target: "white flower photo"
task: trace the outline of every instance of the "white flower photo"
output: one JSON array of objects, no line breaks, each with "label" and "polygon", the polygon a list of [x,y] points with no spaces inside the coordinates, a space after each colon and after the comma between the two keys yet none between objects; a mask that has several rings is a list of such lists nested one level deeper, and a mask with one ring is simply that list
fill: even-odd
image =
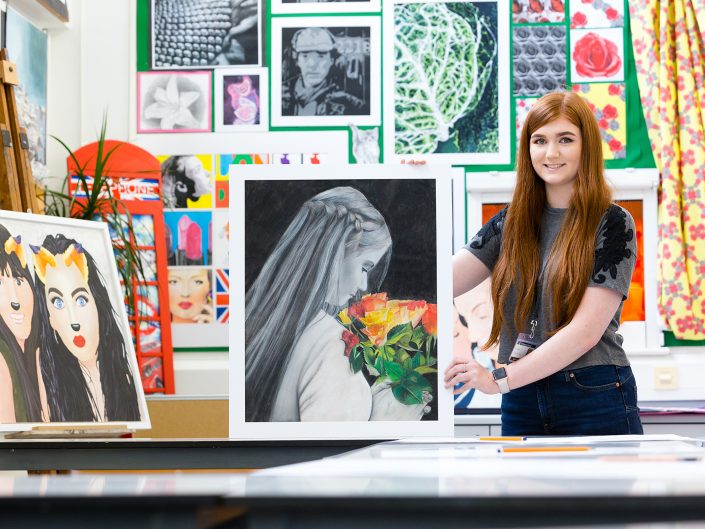
[{"label": "white flower photo", "polygon": [[138,132],[207,132],[211,130],[211,74],[205,70],[195,72],[144,72],[138,74]]}]

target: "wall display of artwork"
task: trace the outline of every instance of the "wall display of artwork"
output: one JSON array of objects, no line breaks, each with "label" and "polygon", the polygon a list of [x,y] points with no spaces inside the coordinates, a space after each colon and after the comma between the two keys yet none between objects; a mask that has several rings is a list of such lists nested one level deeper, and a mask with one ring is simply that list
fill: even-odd
[{"label": "wall display of artwork", "polygon": [[33,25],[11,7],[7,7],[6,19],[6,44],[10,60],[16,65],[20,83],[15,90],[15,96],[20,124],[27,129],[27,137],[29,142],[30,160],[33,176],[40,180],[48,175],[46,165],[46,146],[47,92],[48,40],[46,33]]},{"label": "wall display of artwork", "polygon": [[623,28],[606,28],[604,29],[575,29],[570,31],[571,63],[571,79],[572,83],[591,82],[602,82],[606,81],[615,82],[624,80],[624,35]]},{"label": "wall display of artwork", "polygon": [[235,65],[256,66],[260,65],[262,9],[261,0],[203,0],[196,2],[189,0],[151,0],[151,16],[152,68],[159,69],[195,68],[200,69],[210,66],[218,67]]},{"label": "wall display of artwork", "polygon": [[529,23],[542,23],[547,22],[552,23],[559,22],[563,22],[565,18],[565,4],[564,0],[547,0],[543,1],[535,0],[512,0],[512,16],[514,24]]},{"label": "wall display of artwork", "polygon": [[[127,238],[139,254],[143,270],[143,277],[132,285],[133,307],[126,303],[126,307],[135,349],[142,374],[142,383],[145,393],[174,393],[175,387],[173,364],[173,353],[169,313],[159,309],[167,306],[168,294],[166,290],[167,272],[167,257],[166,248],[161,242],[165,237],[165,231],[158,160],[145,150],[130,144],[108,140],[104,149],[115,150],[111,153],[109,168],[105,174],[111,181],[111,193],[132,216],[132,231]],[[74,152],[74,157],[67,158],[68,172],[71,176],[69,183],[69,194],[79,204],[86,198],[86,191],[75,174],[79,165],[85,175],[90,175],[97,156],[98,144],[94,143],[82,147]],[[111,229],[111,236],[114,242],[124,243]],[[92,189],[92,179],[88,176],[88,192]]]},{"label": "wall display of artwork", "polygon": [[0,316],[0,361],[10,375],[3,385],[10,384],[12,399],[0,402],[0,431],[26,430],[37,424],[49,423],[61,428],[99,422],[104,424],[132,428],[149,428],[149,418],[119,281],[108,229],[104,223],[1,211],[0,216],[0,257],[4,274],[17,279],[2,282],[2,308]]},{"label": "wall display of artwork", "polygon": [[566,85],[566,26],[515,26],[513,32],[513,52],[514,96],[540,96],[553,91],[564,89]]},{"label": "wall display of artwork", "polygon": [[216,70],[214,76],[215,100],[215,113],[214,120],[216,132],[264,131],[268,129],[269,116],[268,112],[269,106],[268,97],[269,91],[268,70],[264,68],[251,69],[234,68]]},{"label": "wall display of artwork", "polygon": [[272,13],[281,14],[293,14],[316,13],[328,14],[335,13],[366,12],[378,12],[381,7],[381,0],[275,0],[271,0]]},{"label": "wall display of artwork", "polygon": [[516,146],[517,150],[519,148],[520,138],[522,129],[529,112],[534,103],[539,99],[538,97],[528,98],[515,98],[515,124]]},{"label": "wall display of artwork", "polygon": [[380,125],[380,50],[381,46],[379,17],[347,17],[278,17],[271,20],[272,50],[271,60],[272,92],[271,126],[297,126],[302,127],[323,126]]},{"label": "wall display of artwork", "polygon": [[415,435],[446,435],[452,431],[450,393],[442,390],[442,368],[449,360],[451,274],[446,256],[451,253],[450,174],[439,167],[367,166],[362,176],[354,165],[311,167],[307,166],[242,167],[230,196],[233,204],[231,249],[233,278],[230,372],[230,436],[234,438],[384,438]]},{"label": "wall display of artwork", "polygon": [[[243,151],[232,154],[228,152],[233,147],[232,134],[183,135],[143,135],[138,138],[139,145],[152,152],[163,153],[167,148],[173,154],[156,156],[162,166],[162,190],[168,265],[170,298],[162,304],[169,307],[169,313],[177,313],[184,317],[171,323],[172,342],[175,350],[219,351],[228,349],[229,290],[230,180],[238,177],[238,167],[254,164],[310,165],[347,162],[347,133],[343,131],[320,132],[266,132],[238,137],[237,144]],[[202,145],[206,151],[193,155],[193,145]],[[195,271],[190,280],[184,280],[184,275]],[[177,290],[177,283],[184,290]]]},{"label": "wall display of artwork", "polygon": [[202,132],[211,130],[211,75],[209,71],[187,72],[139,72],[137,79],[137,107],[138,111],[137,132]]},{"label": "wall display of artwork", "polygon": [[482,1],[470,2],[395,0],[384,20],[385,66],[384,77],[388,95],[385,99],[385,121],[388,133],[384,135],[385,161],[422,160],[440,163],[469,165],[476,164],[509,163],[511,155],[509,117],[509,48],[498,44],[509,40],[509,14],[506,2]]}]

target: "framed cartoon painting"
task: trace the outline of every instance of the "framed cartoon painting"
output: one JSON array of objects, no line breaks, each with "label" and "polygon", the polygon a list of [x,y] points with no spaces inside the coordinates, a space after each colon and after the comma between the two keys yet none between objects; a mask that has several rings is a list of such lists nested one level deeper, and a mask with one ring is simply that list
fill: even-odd
[{"label": "framed cartoon painting", "polygon": [[235,438],[395,438],[418,435],[452,435],[452,394],[443,387],[442,372],[450,359],[451,273],[450,168],[367,166],[362,174],[356,166],[267,166],[242,167],[231,191],[231,224],[236,233],[230,240],[233,289],[230,334],[230,437]]},{"label": "framed cartoon painting", "polygon": [[100,423],[106,426],[125,426],[129,428],[149,428],[149,418],[121,291],[107,225],[103,223],[1,211],[0,216],[0,431],[27,430],[37,425],[48,424],[63,427]]}]

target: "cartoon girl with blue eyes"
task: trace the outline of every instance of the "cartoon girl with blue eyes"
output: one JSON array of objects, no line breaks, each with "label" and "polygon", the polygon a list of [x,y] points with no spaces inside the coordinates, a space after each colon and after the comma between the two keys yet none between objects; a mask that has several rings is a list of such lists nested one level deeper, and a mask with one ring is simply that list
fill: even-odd
[{"label": "cartoon girl with blue eyes", "polygon": [[41,247],[31,246],[35,262],[38,308],[43,316],[42,343],[46,345],[40,353],[41,376],[46,389],[50,421],[138,421],[140,417],[135,384],[129,368],[123,335],[103,280],[92,257],[77,241],[59,234],[46,236]]}]

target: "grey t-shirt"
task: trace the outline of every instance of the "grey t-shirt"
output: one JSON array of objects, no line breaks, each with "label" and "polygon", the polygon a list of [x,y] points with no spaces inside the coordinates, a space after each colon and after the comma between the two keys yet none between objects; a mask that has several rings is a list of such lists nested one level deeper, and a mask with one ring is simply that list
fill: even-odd
[{"label": "grey t-shirt", "polygon": [[[622,294],[622,301],[598,344],[564,369],[570,369],[598,365],[609,365],[628,366],[629,362],[622,347],[623,338],[617,331],[624,301],[627,297],[632,275],[636,261],[636,232],[634,222],[629,212],[613,203],[601,219],[596,236],[595,263],[587,286],[609,288]],[[465,247],[491,270],[499,258],[506,208],[489,220]],[[500,336],[498,361],[506,364],[520,332],[530,332],[529,328],[518,330],[514,328],[513,313],[517,300],[516,290],[512,285],[507,298],[507,307]],[[543,270],[552,245],[559,232],[567,209],[546,208],[541,219],[540,246],[541,270]],[[546,281],[541,281],[541,294],[533,311],[537,316],[538,325],[534,331],[539,343],[546,341],[551,311],[551,296],[546,293]]]}]

